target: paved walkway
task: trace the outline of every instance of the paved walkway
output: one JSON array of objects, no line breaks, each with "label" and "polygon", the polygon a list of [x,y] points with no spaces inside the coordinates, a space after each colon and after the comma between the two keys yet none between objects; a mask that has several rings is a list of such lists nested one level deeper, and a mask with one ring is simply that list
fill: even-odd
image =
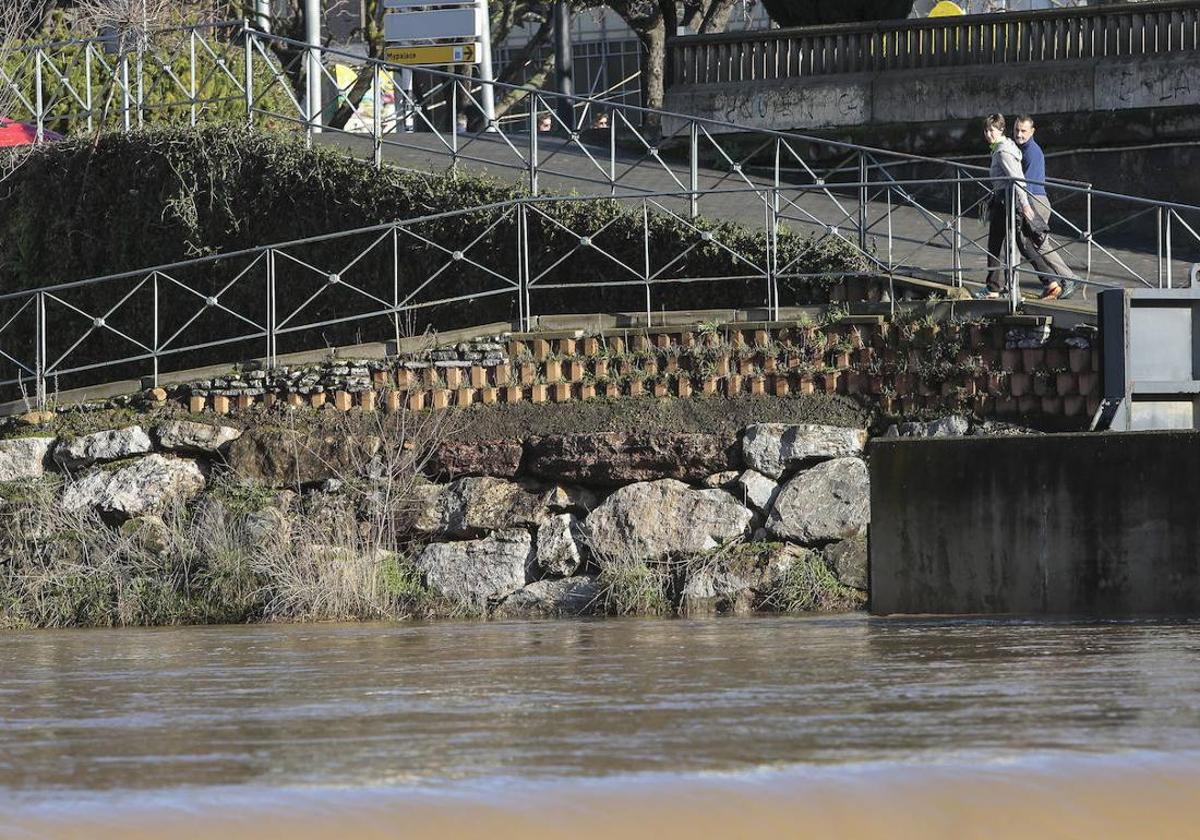
[{"label": "paved walkway", "polygon": [[[573,142],[559,135],[538,135],[538,186],[540,195],[608,195],[634,197],[654,193],[673,193],[675,197],[650,199],[664,209],[688,217],[689,174],[687,164],[646,151],[640,154],[619,149],[614,152],[604,143]],[[867,205],[867,248],[878,257],[914,275],[951,281],[954,267],[952,219],[945,206],[949,204],[949,188],[940,184],[908,188],[914,195],[905,198],[900,189],[874,190]],[[449,136],[420,132],[388,135],[382,153],[385,160],[401,168],[425,172],[446,170],[455,151],[461,169],[528,184],[528,134],[515,134],[508,138],[493,134]],[[1152,231],[1146,248],[1130,247],[1128,236],[1121,246],[1105,246],[1105,237],[1099,234],[1091,249],[1079,241],[1061,247],[1060,253],[1077,275],[1093,283],[1074,306],[1094,308],[1093,298],[1098,286],[1159,284],[1158,256]],[[771,182],[755,175],[701,168],[698,178],[700,213],[709,218],[763,228],[768,222],[762,196],[749,191],[756,186],[769,186]],[[791,229],[828,237],[832,225],[837,234],[856,242],[859,205],[856,189],[841,194],[811,189],[782,193],[780,210]],[[961,275],[968,285],[981,283],[986,272],[986,229],[974,214],[961,220]],[[371,156],[371,140],[364,136],[326,133],[319,136],[320,142],[348,147],[357,155]],[[1186,284],[1189,264],[1178,258],[1172,265],[1172,285]],[[1200,251],[1193,240],[1189,251],[1185,233],[1180,238],[1184,257],[1200,260]],[[1038,289],[1036,280],[1027,268],[1022,281],[1031,293]],[[1081,216],[1075,224],[1084,227],[1083,213],[1067,211],[1068,217]]]}]

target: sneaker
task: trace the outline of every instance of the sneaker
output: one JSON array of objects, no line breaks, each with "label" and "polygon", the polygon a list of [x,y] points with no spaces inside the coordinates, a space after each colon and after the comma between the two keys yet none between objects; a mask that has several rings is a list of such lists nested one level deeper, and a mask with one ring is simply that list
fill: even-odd
[{"label": "sneaker", "polygon": [[1057,300],[1063,295],[1063,287],[1057,282],[1052,282],[1045,286],[1043,291],[1039,297],[1042,300]]},{"label": "sneaker", "polygon": [[973,294],[973,298],[977,300],[1001,300],[1002,292],[984,288],[978,290]]},{"label": "sneaker", "polygon": [[1072,296],[1076,291],[1078,287],[1077,281],[1070,279],[1065,279],[1061,281],[1061,291],[1058,297],[1059,300],[1064,300]]}]

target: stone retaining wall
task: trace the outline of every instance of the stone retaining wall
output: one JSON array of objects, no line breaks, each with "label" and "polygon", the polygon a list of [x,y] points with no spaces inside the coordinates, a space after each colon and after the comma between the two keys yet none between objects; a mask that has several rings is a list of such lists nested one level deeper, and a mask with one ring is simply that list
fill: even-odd
[{"label": "stone retaining wall", "polygon": [[1093,329],[1059,330],[1030,318],[940,323],[931,319],[888,321],[881,316],[856,316],[821,325],[801,322],[768,322],[620,331],[591,335],[574,332],[503,335],[383,361],[337,361],[305,369],[250,370],[149,392],[151,400],[183,402],[194,414],[207,411],[220,415],[254,406],[290,405],[388,412],[524,402],[564,402],[644,396],[686,398],[720,395],[848,394],[874,402],[884,414],[900,416],[923,412],[970,412],[979,417],[1008,418],[1050,416],[1082,425],[1097,409],[1101,392],[1099,355]]}]

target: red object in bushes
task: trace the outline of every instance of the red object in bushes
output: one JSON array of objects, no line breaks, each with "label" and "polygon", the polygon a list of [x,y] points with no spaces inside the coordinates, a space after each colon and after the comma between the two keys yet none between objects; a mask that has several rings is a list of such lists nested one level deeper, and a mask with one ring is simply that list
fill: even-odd
[{"label": "red object in bushes", "polygon": [[[25,145],[31,145],[37,143],[37,133],[36,126],[30,123],[16,122],[4,117],[0,117],[0,147],[9,147]],[[48,129],[44,129],[42,142],[54,142],[62,139],[61,135]]]}]

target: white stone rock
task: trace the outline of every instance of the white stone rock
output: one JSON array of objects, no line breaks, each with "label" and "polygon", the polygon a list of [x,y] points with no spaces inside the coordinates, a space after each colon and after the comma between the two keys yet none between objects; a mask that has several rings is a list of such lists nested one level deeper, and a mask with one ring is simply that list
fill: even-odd
[{"label": "white stone rock", "polygon": [[870,522],[869,475],[865,463],[858,458],[841,458],[821,463],[796,475],[783,486],[768,517],[766,527],[777,538],[804,544],[820,543],[850,538],[860,533]]},{"label": "white stone rock", "polygon": [[156,454],[151,454],[119,469],[111,470],[97,469],[68,484],[63,492],[62,503],[67,510],[94,508],[104,516],[120,521],[160,510],[172,499],[188,500],[201,493],[207,484],[203,469],[195,461]]},{"label": "white stone rock", "polygon": [[538,566],[545,574],[558,577],[567,577],[575,574],[582,562],[582,554],[577,540],[582,538],[581,527],[578,518],[572,514],[567,513],[552,516],[539,526],[536,541]]},{"label": "white stone rock", "polygon": [[866,441],[866,430],[852,428],[812,424],[799,424],[793,425],[770,423],[751,425],[744,430],[742,443],[744,459],[747,465],[769,477],[777,479],[790,469],[815,461],[861,455]]},{"label": "white stone rock", "polygon": [[0,440],[0,481],[11,481],[38,478],[44,475],[47,455],[54,441],[53,437],[25,437],[5,440]]},{"label": "white stone rock", "polygon": [[779,489],[777,482],[754,470],[746,470],[737,479],[735,495],[739,497],[752,507],[760,512],[767,513],[773,504]]},{"label": "white stone rock", "polygon": [[754,515],[727,492],[715,489],[695,490],[675,479],[630,484],[617,490],[586,519],[584,527],[590,549],[601,557],[644,562],[664,559],[671,555],[699,553],[744,535]]},{"label": "white stone rock", "polygon": [[64,469],[73,470],[82,468],[98,462],[110,461],[150,452],[153,448],[152,442],[143,428],[135,425],[126,428],[101,431],[85,435],[69,440],[61,440],[54,449],[53,457]]},{"label": "white stone rock", "polygon": [[598,611],[600,597],[603,591],[594,576],[576,576],[558,579],[536,581],[513,593],[504,599],[495,610],[494,617],[499,618],[571,616]]},{"label": "white stone rock", "polygon": [[427,494],[423,501],[425,508],[417,518],[415,527],[419,532],[443,535],[457,538],[479,536],[490,531],[518,527],[537,527],[549,517],[550,513],[538,495],[530,492],[516,483],[487,476],[463,478],[441,486],[437,492],[423,491]]},{"label": "white stone rock", "polygon": [[452,601],[478,612],[485,611],[489,603],[524,587],[535,556],[532,538],[527,531],[518,528],[494,532],[483,539],[429,544],[415,558],[414,565],[425,577],[426,584]]},{"label": "white stone rock", "polygon": [[768,596],[772,589],[777,586],[794,563],[813,552],[790,544],[775,547],[768,551],[759,550],[750,542],[726,557],[704,558],[689,565],[681,594],[685,612],[694,614],[714,611],[742,613],[752,611],[757,602]]},{"label": "white stone rock", "polygon": [[241,436],[242,430],[230,426],[201,423],[183,420],[172,420],[158,425],[155,430],[156,436],[161,447],[168,450],[203,453],[216,453],[224,446]]}]

